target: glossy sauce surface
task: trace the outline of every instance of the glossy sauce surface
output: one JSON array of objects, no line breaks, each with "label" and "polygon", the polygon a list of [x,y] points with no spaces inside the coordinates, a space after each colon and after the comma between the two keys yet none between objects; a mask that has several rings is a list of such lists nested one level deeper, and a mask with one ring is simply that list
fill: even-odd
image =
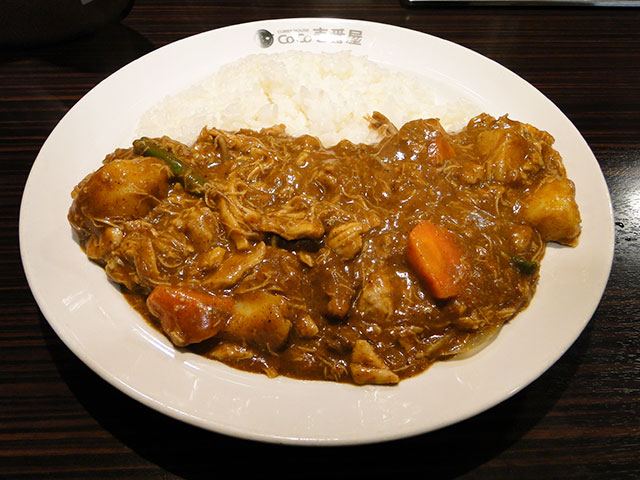
[{"label": "glossy sauce surface", "polygon": [[[124,286],[133,305],[176,344],[238,368],[299,378],[361,383],[394,383],[420,372],[439,359],[478,348],[529,303],[535,291],[537,268],[548,240],[574,245],[580,233],[580,219],[571,184],[549,134],[505,117],[497,119],[484,115],[474,118],[462,132],[449,134],[433,119],[412,121],[398,129],[376,112],[370,122],[384,134],[378,145],[356,145],[346,140],[327,148],[312,136],[288,137],[282,125],[258,132],[243,130],[234,133],[205,128],[194,145],[187,147],[164,137],[153,144],[184,162],[187,171],[176,174],[146,151],[118,150],[106,158],[104,166],[77,186],[69,216],[90,258],[103,264],[110,278]],[[435,248],[426,254],[427,260],[451,249],[455,254],[443,256],[450,288],[443,296],[421,275],[422,261],[407,252],[413,233],[424,250],[419,227],[435,228]],[[206,188],[190,188],[192,173]],[[188,320],[178,310],[187,305],[190,312],[216,312],[189,314]],[[136,185],[133,192],[119,184]]]}]

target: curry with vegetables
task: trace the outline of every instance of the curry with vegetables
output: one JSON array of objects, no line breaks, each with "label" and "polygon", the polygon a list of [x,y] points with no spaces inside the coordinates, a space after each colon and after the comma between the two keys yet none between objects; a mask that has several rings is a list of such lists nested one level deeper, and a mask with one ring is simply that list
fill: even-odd
[{"label": "curry with vegetables", "polygon": [[581,220],[572,181],[568,178],[551,134],[505,117],[477,116],[459,133],[447,133],[436,119],[417,119],[398,128],[377,111],[368,120],[383,138],[376,145],[355,144],[346,140],[328,148],[311,136],[290,137],[282,124],[259,131],[204,128],[190,147],[167,138],[143,138],[106,156],[103,165],[76,185],[68,218],[87,256],[102,266],[110,279],[120,285],[132,304],[175,345],[240,369],[302,379],[371,384],[395,384],[428,368],[438,360],[475,351],[492,338],[507,321],[526,308],[535,292],[539,265],[549,241],[575,247],[580,234]]}]

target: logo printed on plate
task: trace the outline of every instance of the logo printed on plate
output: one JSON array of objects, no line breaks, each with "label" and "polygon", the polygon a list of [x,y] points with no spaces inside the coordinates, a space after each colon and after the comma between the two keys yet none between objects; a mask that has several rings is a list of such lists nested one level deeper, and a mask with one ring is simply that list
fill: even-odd
[{"label": "logo printed on plate", "polygon": [[297,44],[323,43],[357,45],[362,45],[363,35],[363,30],[342,28],[335,28],[315,27],[313,28],[297,28],[277,30],[275,34],[265,29],[261,29],[256,32],[256,39],[262,48],[270,48],[275,42],[286,45]]}]

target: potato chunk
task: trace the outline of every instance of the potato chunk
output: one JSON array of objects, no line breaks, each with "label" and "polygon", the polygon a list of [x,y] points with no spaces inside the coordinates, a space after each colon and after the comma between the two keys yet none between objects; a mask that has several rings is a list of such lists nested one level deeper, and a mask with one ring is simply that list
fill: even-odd
[{"label": "potato chunk", "polygon": [[538,229],[545,241],[558,243],[573,246],[577,244],[581,229],[581,216],[575,198],[575,189],[573,183],[568,178],[559,178],[542,184],[529,195],[524,204],[521,212],[525,221]]},{"label": "potato chunk", "polygon": [[288,317],[290,316],[287,301],[282,297],[263,292],[255,292],[237,297],[232,312],[232,316],[221,333],[224,338],[254,345],[264,350],[277,350],[284,346],[288,338],[292,325]]},{"label": "potato chunk", "polygon": [[141,157],[131,159],[117,159],[106,164],[96,171],[85,178],[74,190],[72,194],[74,201],[69,213],[69,219],[73,226],[88,233],[95,233],[96,225],[115,220],[129,220],[144,217],[157,203],[159,199],[166,196],[169,186],[170,172],[162,162],[156,159]]}]

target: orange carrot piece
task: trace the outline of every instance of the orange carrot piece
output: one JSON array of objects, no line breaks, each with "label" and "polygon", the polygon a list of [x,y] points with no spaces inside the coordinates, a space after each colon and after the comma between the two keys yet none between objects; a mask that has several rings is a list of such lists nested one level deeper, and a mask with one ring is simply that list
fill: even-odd
[{"label": "orange carrot piece", "polygon": [[449,136],[438,120],[432,119],[424,121],[428,127],[426,133],[425,140],[427,140],[427,154],[430,164],[437,166],[442,166],[446,160],[455,157],[456,153]]},{"label": "orange carrot piece", "polygon": [[437,159],[439,164],[443,164],[445,160],[449,159],[455,156],[455,151],[453,147],[449,141],[444,137],[444,135],[438,132],[429,147],[430,153],[432,148],[434,149],[433,156]]},{"label": "orange carrot piece", "polygon": [[419,278],[429,290],[432,296],[438,299],[445,299],[457,296],[460,292],[460,286],[457,282],[461,263],[461,253],[454,239],[448,231],[441,227],[428,221],[423,221],[410,232],[407,246],[405,250],[405,256]]},{"label": "orange carrot piece", "polygon": [[162,329],[176,346],[184,346],[203,341],[216,335],[226,324],[230,316],[235,301],[230,297],[211,294],[188,288],[159,285],[148,295],[146,303],[150,313],[159,319]]}]

